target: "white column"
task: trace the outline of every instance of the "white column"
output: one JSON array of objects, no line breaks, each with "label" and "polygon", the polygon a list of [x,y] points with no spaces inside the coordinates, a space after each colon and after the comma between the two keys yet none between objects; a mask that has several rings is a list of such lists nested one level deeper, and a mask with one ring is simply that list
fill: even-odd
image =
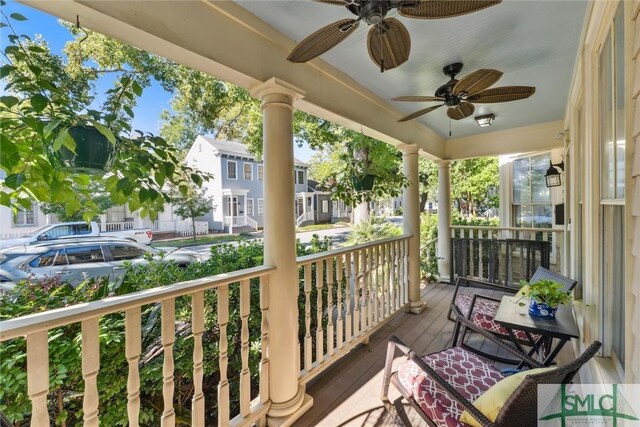
[{"label": "white column", "polygon": [[299,288],[296,258],[295,213],[295,200],[293,146],[293,103],[304,95],[303,91],[273,77],[252,90],[252,95],[262,100],[263,120],[264,204],[264,264],[276,267],[270,278],[269,295],[269,359],[270,363],[269,380],[271,406],[268,413],[268,425],[279,425],[290,422],[298,417],[312,405],[312,399],[306,395],[298,380],[300,372],[300,348],[298,340],[298,300]]},{"label": "white column", "polygon": [[451,245],[450,232],[451,216],[450,181],[450,160],[437,161],[438,165],[438,250],[437,252],[440,281],[445,281],[454,280],[450,277],[451,255]]},{"label": "white column", "polygon": [[420,289],[420,215],[419,192],[418,155],[418,147],[414,145],[404,145],[399,147],[403,155],[403,173],[409,181],[409,186],[403,190],[403,232],[412,236],[409,240],[408,253],[408,280],[409,310],[413,313],[420,313],[426,307],[425,303],[421,300]]}]

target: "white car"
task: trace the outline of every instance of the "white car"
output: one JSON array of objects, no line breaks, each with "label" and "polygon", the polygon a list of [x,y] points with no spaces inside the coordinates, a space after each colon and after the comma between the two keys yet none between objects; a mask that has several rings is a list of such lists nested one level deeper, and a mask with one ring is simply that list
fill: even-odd
[{"label": "white car", "polygon": [[88,237],[36,243],[0,249],[0,289],[9,290],[19,281],[32,277],[36,279],[60,275],[61,280],[76,286],[88,278],[106,277],[111,281],[122,280],[126,271],[125,262],[136,264],[148,263],[144,255],[149,254],[155,259],[164,262],[172,261],[182,267],[201,259],[195,252],[184,250],[177,252],[177,248],[153,248],[127,240],[98,237]]}]

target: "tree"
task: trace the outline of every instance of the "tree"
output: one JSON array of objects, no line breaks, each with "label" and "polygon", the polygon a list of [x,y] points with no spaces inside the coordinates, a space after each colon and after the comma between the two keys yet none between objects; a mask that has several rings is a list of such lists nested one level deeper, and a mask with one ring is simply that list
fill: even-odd
[{"label": "tree", "polygon": [[110,208],[114,206],[114,203],[101,181],[93,179],[88,186],[91,196],[90,198],[86,198],[82,191],[77,190],[77,184],[73,184],[70,191],[78,196],[82,208],[75,212],[68,214],[63,204],[59,202],[53,203],[43,203],[40,207],[43,213],[55,215],[60,221],[79,221],[83,220],[85,212],[89,211],[96,214],[91,220],[95,220],[97,215],[103,214]]},{"label": "tree", "polygon": [[[161,192],[165,182],[176,182],[186,175],[199,185],[209,177],[179,163],[177,150],[163,139],[150,134],[132,130],[130,123],[133,116],[132,106],[142,93],[146,77],[133,69],[123,67],[104,70],[72,60],[66,64],[62,58],[51,53],[44,41],[15,33],[14,23],[28,19],[15,12],[8,16],[1,10],[2,27],[8,27],[8,42],[2,53],[5,62],[0,68],[0,77],[5,83],[4,96],[0,97],[0,167],[8,174],[0,185],[0,204],[16,209],[20,206],[29,208],[33,201],[64,206],[65,215],[72,216],[84,208],[83,219],[89,220],[99,213],[99,206],[92,202],[92,179],[89,175],[63,170],[53,166],[51,157],[62,150],[75,153],[76,142],[69,132],[74,126],[93,127],[117,148],[113,169],[102,177],[106,191],[115,204],[129,203],[131,210],[140,209],[143,216],[155,217],[169,198]],[[92,108],[92,91],[95,75],[111,71],[115,76],[113,87],[106,92],[107,100],[98,111]]]},{"label": "tree", "polygon": [[190,183],[186,183],[171,189],[169,194],[176,214],[184,218],[191,218],[193,235],[194,242],[196,239],[196,217],[204,215],[212,210],[213,197],[207,196],[204,188],[200,188]]},{"label": "tree", "polygon": [[451,188],[452,198],[457,201],[459,211],[469,216],[475,216],[478,212],[478,208],[483,207],[498,207],[498,194],[494,191],[490,191],[491,188],[498,189],[499,183],[498,158],[494,157],[479,158],[455,161],[451,167]]},{"label": "tree", "polygon": [[434,162],[424,157],[419,157],[419,166],[420,198],[420,213],[425,211],[426,204],[429,198],[435,198],[437,193],[438,173],[438,168]]}]

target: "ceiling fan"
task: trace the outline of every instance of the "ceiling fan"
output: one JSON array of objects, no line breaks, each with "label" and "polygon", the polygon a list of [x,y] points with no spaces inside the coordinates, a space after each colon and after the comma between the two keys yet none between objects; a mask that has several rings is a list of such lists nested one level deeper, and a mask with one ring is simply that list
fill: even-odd
[{"label": "ceiling fan", "polygon": [[395,68],[408,60],[411,44],[409,33],[405,26],[396,18],[387,18],[387,14],[393,9],[397,9],[400,15],[408,18],[427,19],[438,19],[458,16],[478,11],[500,3],[503,0],[313,0],[320,3],[339,6],[345,6],[352,14],[356,15],[357,19],[344,19],[325,26],[302,40],[292,51],[287,59],[292,62],[299,63],[306,62],[326,52],[344,40],[357,29],[362,20],[371,27],[368,34],[368,49],[371,59],[380,67],[381,72]]},{"label": "ceiling fan", "polygon": [[463,63],[454,63],[443,67],[444,74],[450,77],[450,81],[436,89],[435,96],[402,96],[391,99],[395,101],[420,102],[442,102],[441,104],[429,107],[415,112],[398,120],[400,122],[408,121],[435,110],[443,106],[447,105],[447,116],[454,120],[460,120],[473,114],[475,110],[474,103],[494,103],[514,101],[530,97],[535,91],[535,87],[527,86],[508,86],[489,88],[499,80],[503,74],[500,70],[488,69],[480,69],[458,80],[454,77],[463,69]]}]

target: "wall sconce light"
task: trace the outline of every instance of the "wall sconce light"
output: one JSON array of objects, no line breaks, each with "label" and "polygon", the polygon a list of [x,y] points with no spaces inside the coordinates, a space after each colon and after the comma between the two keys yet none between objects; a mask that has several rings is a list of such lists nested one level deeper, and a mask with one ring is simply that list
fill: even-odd
[{"label": "wall sconce light", "polygon": [[495,114],[486,114],[488,115],[476,116],[475,119],[476,121],[480,127],[485,127],[490,126],[495,118]]},{"label": "wall sconce light", "polygon": [[564,161],[558,164],[553,164],[550,160],[550,167],[547,171],[545,175],[546,185],[548,188],[553,187],[557,187],[561,185],[561,174],[564,170]]}]

